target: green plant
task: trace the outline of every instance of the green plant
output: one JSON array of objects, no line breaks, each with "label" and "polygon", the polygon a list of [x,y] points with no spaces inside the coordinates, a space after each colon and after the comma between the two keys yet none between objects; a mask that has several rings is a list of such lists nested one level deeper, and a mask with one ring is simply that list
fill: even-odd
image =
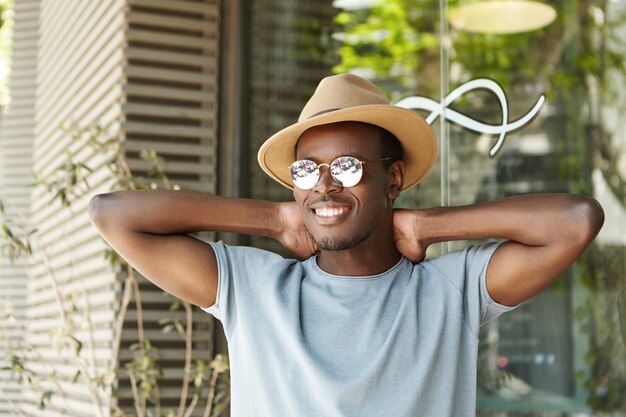
[{"label": "green plant", "polygon": [[[227,359],[219,354],[208,366],[202,361],[193,361],[191,356],[193,321],[191,304],[175,299],[171,305],[171,310],[184,308],[185,320],[161,322],[164,332],[178,330],[185,344],[185,367],[178,410],[162,410],[160,404],[159,381],[162,377],[159,352],[145,335],[141,293],[136,271],[111,249],[106,250],[105,257],[111,267],[124,282],[120,309],[115,322],[112,359],[107,370],[99,370],[95,365],[92,321],[88,302],[77,302],[81,294],[73,293],[64,297],[46,254],[46,248],[37,244],[37,230],[30,229],[27,221],[18,222],[6,218],[4,205],[0,200],[0,243],[3,256],[11,260],[25,257],[36,263],[45,265],[48,279],[55,293],[60,324],[52,332],[54,347],[71,352],[72,365],[76,368],[72,383],[83,383],[88,389],[92,400],[101,416],[107,415],[106,405],[100,403],[100,396],[113,394],[118,378],[117,366],[124,322],[130,304],[134,300],[137,317],[137,342],[130,347],[134,358],[124,365],[130,379],[136,416],[190,416],[204,395],[207,399],[205,416],[218,416],[229,402],[228,372]],[[134,175],[128,165],[119,138],[96,124],[86,128],[70,127],[64,130],[73,140],[66,153],[64,162],[46,175],[36,174],[36,184],[46,189],[51,198],[51,203],[58,202],[71,213],[74,202],[89,195],[91,191],[89,177],[94,170],[80,160],[79,153],[88,150],[93,153],[106,156],[105,168],[111,181],[111,190],[160,188],[175,189],[179,187],[170,183],[165,171],[165,162],[154,150],[141,151],[140,157],[148,163],[149,168],[144,176]],[[50,400],[54,397],[64,398],[63,388],[56,382],[56,371],[50,368],[43,372],[29,366],[29,361],[38,355],[38,350],[22,340],[19,344],[8,345],[7,354],[12,358],[11,365],[3,369],[13,373],[41,395],[39,406],[55,408]],[[112,403],[113,415],[120,417],[125,415],[122,409]],[[187,394],[193,380],[194,391],[191,403],[187,404]],[[87,330],[86,337],[77,337],[78,329]],[[18,406],[14,405],[16,414],[22,414]],[[10,311],[4,312],[8,318]]]}]

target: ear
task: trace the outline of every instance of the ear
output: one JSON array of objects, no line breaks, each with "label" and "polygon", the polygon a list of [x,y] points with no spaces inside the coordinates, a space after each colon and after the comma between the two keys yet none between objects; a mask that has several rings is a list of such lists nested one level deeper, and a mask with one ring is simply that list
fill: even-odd
[{"label": "ear", "polygon": [[388,197],[392,200],[397,199],[402,189],[403,183],[404,178],[405,168],[403,161],[396,161],[390,166],[389,171],[389,186]]}]

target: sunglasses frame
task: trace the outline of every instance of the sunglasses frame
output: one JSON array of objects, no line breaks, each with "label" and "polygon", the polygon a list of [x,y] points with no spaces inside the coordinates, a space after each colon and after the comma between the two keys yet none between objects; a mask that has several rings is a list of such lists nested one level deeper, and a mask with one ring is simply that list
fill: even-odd
[{"label": "sunglasses frame", "polygon": [[[371,161],[363,161],[356,157],[349,155],[340,155],[332,160],[330,163],[321,163],[319,164],[314,161],[306,159],[302,159],[294,161],[288,168],[290,170],[292,182],[295,187],[301,190],[309,190],[315,187],[321,176],[320,170],[322,166],[327,166],[332,177],[334,181],[335,181],[344,188],[349,188],[357,185],[361,181],[362,177],[363,165],[367,163],[372,163],[395,159],[397,159],[393,157],[389,157]],[[341,180],[337,178],[333,175],[331,167],[335,162],[342,158],[352,158],[358,162],[361,166],[361,176],[355,184],[349,186],[345,186]],[[308,161],[312,163],[316,166],[317,176],[316,180],[311,187],[307,188],[303,188],[298,186],[295,181],[292,168],[296,163],[301,163],[305,161]],[[306,176],[313,175],[315,174],[311,173]]]}]

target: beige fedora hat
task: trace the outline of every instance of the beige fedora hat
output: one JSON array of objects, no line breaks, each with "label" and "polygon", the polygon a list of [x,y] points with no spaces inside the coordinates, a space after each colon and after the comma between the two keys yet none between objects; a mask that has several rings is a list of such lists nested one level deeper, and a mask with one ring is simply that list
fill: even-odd
[{"label": "beige fedora hat", "polygon": [[316,126],[345,121],[354,121],[367,123],[381,127],[395,135],[403,147],[405,170],[403,190],[412,187],[428,174],[434,163],[437,152],[436,139],[430,126],[422,117],[413,111],[390,104],[384,93],[369,81],[352,74],[341,74],[324,78],[301,112],[298,122],[283,129],[272,136],[261,146],[258,155],[258,161],[262,169],[271,177],[288,188],[293,188],[289,166],[295,161],[295,146],[300,136],[308,129]]}]

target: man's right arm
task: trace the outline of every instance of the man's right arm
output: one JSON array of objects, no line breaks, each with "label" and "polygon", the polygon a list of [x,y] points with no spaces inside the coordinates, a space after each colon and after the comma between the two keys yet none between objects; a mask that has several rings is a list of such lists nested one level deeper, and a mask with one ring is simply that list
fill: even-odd
[{"label": "man's right arm", "polygon": [[218,273],[216,255],[210,246],[187,234],[202,231],[228,232],[269,236],[277,239],[297,256],[303,258],[311,255],[315,249],[301,220],[298,209],[291,203],[277,203],[268,201],[227,198],[190,191],[155,190],[151,191],[123,191],[95,196],[90,203],[89,212],[93,223],[107,242],[131,265],[152,282],[174,296],[203,307],[213,305],[217,296]]}]

